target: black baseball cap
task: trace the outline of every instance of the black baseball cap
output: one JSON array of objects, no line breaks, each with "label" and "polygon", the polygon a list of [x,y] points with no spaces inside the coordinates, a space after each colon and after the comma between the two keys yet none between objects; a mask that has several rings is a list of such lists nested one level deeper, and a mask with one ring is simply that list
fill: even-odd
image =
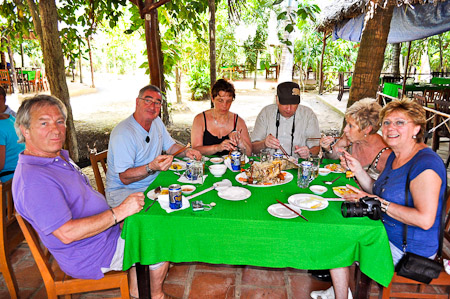
[{"label": "black baseball cap", "polygon": [[298,84],[294,82],[282,82],[284,83],[280,83],[277,87],[277,93],[278,99],[281,105],[295,105],[300,103],[300,89]]}]

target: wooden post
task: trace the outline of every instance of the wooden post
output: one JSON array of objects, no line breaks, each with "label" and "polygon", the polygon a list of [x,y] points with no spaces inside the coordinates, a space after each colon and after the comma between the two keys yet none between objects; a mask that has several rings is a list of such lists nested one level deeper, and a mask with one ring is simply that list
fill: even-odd
[{"label": "wooden post", "polygon": [[[210,15],[209,24],[209,31],[210,53],[210,88],[212,88],[216,81],[216,43],[215,38],[216,34],[215,25],[215,10],[216,12],[215,0],[209,0],[208,3]],[[211,98],[211,108],[213,108],[213,103]],[[230,77],[230,82],[231,80],[231,75]]]},{"label": "wooden post", "polygon": [[157,31],[156,23],[158,22],[157,15],[157,10],[155,9],[145,15],[145,33],[147,49],[147,56],[149,65],[150,73],[150,80],[151,84],[161,88],[161,83],[160,76],[161,72],[159,62],[159,52],[157,48]]},{"label": "wooden post", "polygon": [[410,53],[412,41],[409,41],[407,57],[404,73],[402,89],[402,96],[404,97],[406,94],[406,80],[408,72],[409,63]]},{"label": "wooden post", "polygon": [[326,46],[326,42],[327,34],[328,33],[324,32],[323,44],[321,58],[319,72],[319,94],[323,94],[323,81],[324,77],[323,72],[323,64],[324,54]]}]

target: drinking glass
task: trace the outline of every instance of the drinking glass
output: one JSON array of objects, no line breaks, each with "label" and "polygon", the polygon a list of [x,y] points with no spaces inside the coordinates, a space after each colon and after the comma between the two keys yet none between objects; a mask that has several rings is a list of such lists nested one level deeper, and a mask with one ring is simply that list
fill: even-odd
[{"label": "drinking glass", "polygon": [[240,159],[241,170],[244,167],[246,162],[245,163],[246,157],[246,150],[245,148],[241,148],[240,150],[241,154]]},{"label": "drinking glass", "polygon": [[310,162],[312,162],[312,176],[311,174],[312,179],[314,179],[318,177],[318,174],[320,166],[321,158],[319,156],[315,155],[311,155],[309,159]]},{"label": "drinking glass", "polygon": [[299,165],[298,169],[298,173],[297,182],[298,187],[303,188],[301,189],[307,188],[310,182],[310,179],[312,175],[312,163],[308,161],[304,161]]},{"label": "drinking glass", "polygon": [[260,151],[260,160],[261,164],[263,162],[269,161],[269,156],[270,154],[268,150],[266,149],[264,149]]},{"label": "drinking glass", "polygon": [[192,183],[204,184],[203,183],[203,171],[204,165],[203,167],[203,162],[199,161],[196,161],[191,164],[190,171]]}]

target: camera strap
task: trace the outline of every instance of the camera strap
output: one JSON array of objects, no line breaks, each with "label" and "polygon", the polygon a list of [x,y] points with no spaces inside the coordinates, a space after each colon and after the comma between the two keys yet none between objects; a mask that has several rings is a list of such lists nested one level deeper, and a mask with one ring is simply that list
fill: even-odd
[{"label": "camera strap", "polygon": [[[446,204],[445,200],[447,199],[447,182],[441,182],[446,185],[444,196],[444,201],[442,205],[441,212],[441,217],[439,233],[439,245],[436,257],[439,260],[441,260],[442,254],[443,238],[444,234],[445,218]],[[409,191],[410,175],[411,167],[408,171],[408,173],[405,188],[405,206],[409,206]],[[404,223],[403,238],[403,245],[402,245],[404,253],[406,253],[407,241],[407,235],[408,225]]]}]

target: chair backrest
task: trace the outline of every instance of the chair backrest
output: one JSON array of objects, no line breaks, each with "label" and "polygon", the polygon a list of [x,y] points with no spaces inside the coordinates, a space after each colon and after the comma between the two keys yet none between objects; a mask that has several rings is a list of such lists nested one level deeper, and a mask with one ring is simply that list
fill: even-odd
[{"label": "chair backrest", "polygon": [[10,78],[8,70],[0,70],[0,83],[6,84],[4,83],[10,84]]},{"label": "chair backrest", "polygon": [[20,215],[16,213],[16,218],[27,242],[31,252],[41,274],[45,284],[46,288],[54,288],[55,280],[55,274],[53,271],[49,260],[50,256],[47,250],[41,243],[37,233],[31,225],[24,219]]},{"label": "chair backrest", "polygon": [[448,114],[450,114],[450,102],[448,101],[435,99],[434,104],[435,102],[435,109],[441,112]]},{"label": "chair backrest", "polygon": [[12,195],[12,179],[9,180],[5,182],[1,183],[0,184],[0,192],[2,197],[1,206],[1,223],[5,224],[7,226],[13,222],[15,221],[14,208],[13,200]]},{"label": "chair backrest", "polygon": [[96,150],[91,150],[90,155],[90,159],[95,178],[98,192],[99,192],[104,195],[105,195],[105,189],[103,181],[103,178],[100,172],[100,170],[98,165],[99,161],[101,165],[102,166],[104,175],[106,175],[107,169],[106,161],[107,157],[108,150],[103,151],[99,153],[96,152]]}]

